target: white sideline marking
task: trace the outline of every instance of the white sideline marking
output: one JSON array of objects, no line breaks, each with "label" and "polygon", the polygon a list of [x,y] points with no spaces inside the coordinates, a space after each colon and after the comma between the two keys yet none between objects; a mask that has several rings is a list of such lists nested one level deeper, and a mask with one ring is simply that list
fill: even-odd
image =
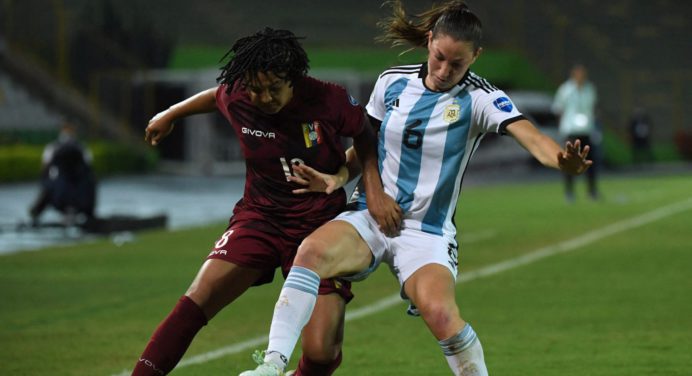
[{"label": "white sideline marking", "polygon": [[[692,198],[656,209],[632,218],[613,223],[602,228],[590,231],[582,235],[556,244],[547,246],[517,257],[478,269],[464,272],[457,280],[457,284],[468,282],[481,278],[490,276],[555,255],[569,252],[612,235],[645,225],[688,210],[692,209]],[[177,365],[176,369],[209,361],[255,348],[268,342],[268,335],[263,335],[209,352],[186,358]],[[401,297],[397,293],[381,299],[369,305],[353,310],[347,311],[345,318],[346,322],[359,319],[384,310],[402,302]],[[129,376],[129,370],[111,376]]]}]

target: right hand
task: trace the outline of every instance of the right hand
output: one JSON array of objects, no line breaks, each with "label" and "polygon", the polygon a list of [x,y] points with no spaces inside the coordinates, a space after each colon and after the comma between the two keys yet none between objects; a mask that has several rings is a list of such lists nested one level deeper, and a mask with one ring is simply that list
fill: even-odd
[{"label": "right hand", "polygon": [[173,122],[168,116],[169,109],[161,112],[156,115],[149,121],[147,126],[145,130],[145,141],[153,146],[156,146],[160,140],[167,136],[172,131],[174,126]]},{"label": "right hand", "polygon": [[381,232],[390,237],[396,236],[399,234],[403,218],[403,211],[397,202],[391,197],[384,192],[377,195],[370,194],[366,195],[367,208],[372,216],[378,224]]}]

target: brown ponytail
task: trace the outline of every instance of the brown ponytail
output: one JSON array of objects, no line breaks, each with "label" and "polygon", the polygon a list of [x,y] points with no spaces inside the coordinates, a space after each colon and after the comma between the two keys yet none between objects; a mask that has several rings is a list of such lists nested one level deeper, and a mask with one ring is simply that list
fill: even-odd
[{"label": "brown ponytail", "polygon": [[377,42],[390,43],[394,47],[408,44],[414,47],[427,47],[427,32],[432,30],[434,38],[439,34],[448,35],[458,40],[472,42],[475,50],[481,47],[482,33],[482,24],[476,15],[472,13],[463,0],[451,0],[440,5],[436,5],[427,11],[408,17],[400,0],[392,0],[383,3],[392,7],[392,15],[377,23],[384,33],[376,38]]}]

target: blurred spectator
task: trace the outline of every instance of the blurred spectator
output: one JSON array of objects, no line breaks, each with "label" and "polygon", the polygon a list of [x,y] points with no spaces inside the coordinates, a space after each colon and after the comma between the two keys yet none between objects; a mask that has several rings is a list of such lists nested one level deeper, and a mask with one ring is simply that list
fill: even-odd
[{"label": "blurred spectator", "polygon": [[78,140],[76,136],[76,128],[70,122],[65,122],[61,129],[58,139],[45,147],[42,157],[41,188],[38,196],[29,210],[33,225],[38,225],[38,221],[41,214],[47,207],[51,206],[65,215],[66,224],[83,224],[93,219],[95,205],[96,181],[91,167],[92,155]]},{"label": "blurred spectator", "polygon": [[[597,132],[595,118],[595,106],[597,99],[596,87],[589,81],[587,69],[582,64],[577,64],[572,67],[568,80],[561,84],[556,93],[553,104],[553,110],[560,118],[559,133],[567,141],[581,140],[581,146],[590,145],[592,155],[596,153],[596,139],[600,137]],[[586,172],[590,197],[594,200],[598,198],[598,193],[596,181],[596,175],[598,167],[598,159],[594,157],[593,164]],[[574,190],[574,176],[565,174],[565,193],[567,201],[572,203],[575,199]]]},{"label": "blurred spectator", "polygon": [[633,161],[636,164],[650,162],[653,160],[653,154],[651,148],[650,142],[652,127],[651,119],[643,107],[636,107],[629,122],[629,129]]}]

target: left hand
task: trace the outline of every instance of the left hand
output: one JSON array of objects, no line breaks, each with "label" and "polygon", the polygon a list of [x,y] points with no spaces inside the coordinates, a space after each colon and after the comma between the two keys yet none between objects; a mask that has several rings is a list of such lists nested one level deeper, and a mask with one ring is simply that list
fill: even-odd
[{"label": "left hand", "polygon": [[288,176],[289,181],[305,186],[305,188],[294,189],[292,192],[295,194],[302,194],[310,192],[321,192],[330,194],[340,188],[345,184],[345,180],[336,175],[322,173],[304,164],[292,166],[294,175]]},{"label": "left hand", "polygon": [[593,164],[592,160],[588,160],[587,156],[591,148],[587,144],[582,150],[580,139],[573,142],[567,141],[565,146],[565,150],[558,153],[558,163],[560,170],[572,175],[577,175],[582,173],[588,169]]}]

